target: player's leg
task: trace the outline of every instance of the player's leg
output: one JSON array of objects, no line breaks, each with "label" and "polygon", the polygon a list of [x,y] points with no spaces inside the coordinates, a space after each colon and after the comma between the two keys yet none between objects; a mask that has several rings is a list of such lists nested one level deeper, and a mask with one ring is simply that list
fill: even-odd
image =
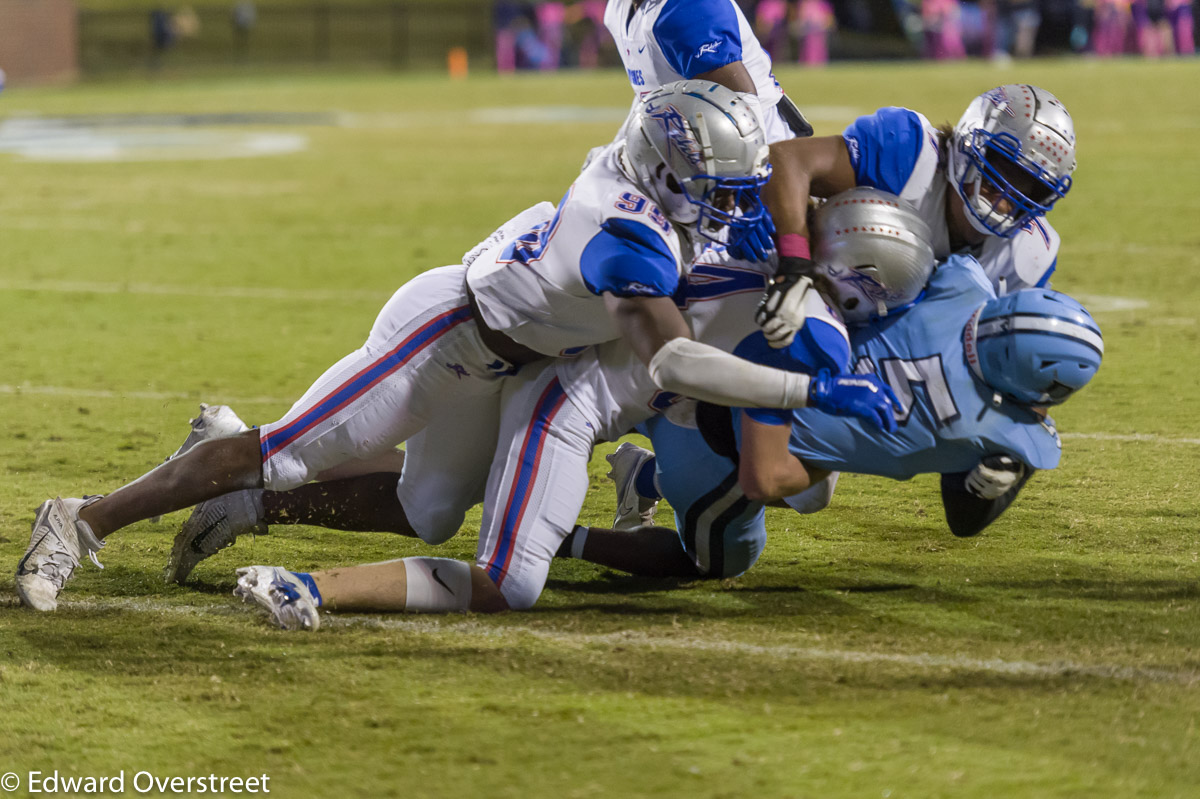
[{"label": "player's leg", "polygon": [[[588,487],[587,468],[591,447],[586,419],[567,400],[551,366],[534,375],[513,380],[513,390],[506,389],[499,439],[506,444],[498,449],[489,474],[478,555],[475,564],[442,558],[412,557],[388,562],[302,574],[289,573],[277,567],[260,566],[239,570],[238,594],[265,607],[280,626],[315,628],[313,623],[297,624],[295,618],[312,619],[312,607],[371,612],[493,612],[531,607],[540,593],[554,552],[578,516]],[[295,579],[304,583],[304,590],[294,589]]]},{"label": "player's leg", "polygon": [[677,531],[659,527],[645,527],[632,531],[577,529],[558,554],[570,555],[634,574],[646,576],[668,576],[720,578],[739,575],[753,565],[766,542],[764,506],[745,497],[738,484],[736,463],[716,453],[708,446],[699,430],[676,425],[660,415],[646,423],[645,428],[655,447],[656,484],[663,497],[675,508]]},{"label": "player's leg", "polygon": [[453,390],[480,394],[498,391],[497,374],[488,368],[490,354],[479,341],[466,298],[465,267],[449,267],[428,272],[402,287],[385,307],[364,346],[329,369],[280,422],[227,438],[205,442],[106,497],[44,503],[35,521],[29,546],[17,569],[18,589],[26,603],[47,611],[56,607],[57,594],[85,552],[95,554],[102,538],[131,523],[176,510],[231,492],[262,487],[281,489],[299,486],[318,473],[348,459],[378,455],[418,431],[437,402],[437,395],[446,396]]},{"label": "player's leg", "polygon": [[586,417],[568,398],[551,366],[534,375],[524,376],[505,385],[498,450],[489,475],[476,562],[489,576],[495,593],[510,609],[529,609],[540,596],[554,554],[574,526],[585,500],[589,482],[588,469],[593,443],[593,430]]},{"label": "player's leg", "polygon": [[[404,470],[394,491],[395,501],[404,508],[411,530],[426,543],[436,545],[446,541],[458,532],[469,509],[484,501],[489,471],[495,455],[499,434],[501,403],[498,396],[487,396],[481,401],[477,398],[448,403],[443,413],[407,442]],[[532,372],[537,371],[535,364],[524,368]]]},{"label": "player's leg", "polygon": [[445,542],[458,531],[468,509],[483,501],[489,466],[494,455],[499,423],[499,396],[488,394],[447,401],[440,414],[407,440],[405,451],[393,450],[378,458],[352,461],[319,474],[316,481],[288,491],[263,491],[261,521],[266,524],[301,524],[341,530],[390,532],[420,538],[431,545]]},{"label": "player's leg", "polygon": [[499,411],[498,391],[446,401],[439,415],[406,441],[407,453],[392,449],[374,458],[354,460],[317,474],[318,481],[285,491],[240,491],[200,504],[178,534],[164,576],[168,582],[182,582],[200,561],[228,546],[245,533],[266,534],[270,525],[299,524],[342,530],[384,532],[420,537],[429,544],[443,543],[457,532],[468,509],[482,501],[488,468],[495,448]]}]

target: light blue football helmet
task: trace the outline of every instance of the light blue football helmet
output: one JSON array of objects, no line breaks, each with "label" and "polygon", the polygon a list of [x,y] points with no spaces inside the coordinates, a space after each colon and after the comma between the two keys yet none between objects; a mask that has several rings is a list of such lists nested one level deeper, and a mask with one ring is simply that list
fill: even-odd
[{"label": "light blue football helmet", "polygon": [[977,310],[964,330],[964,348],[967,361],[975,375],[991,388],[1019,404],[1030,406],[1047,406],[1061,403],[1091,380],[1100,366],[1104,347],[1099,326],[1083,306],[1067,295],[1048,289],[1025,289],[985,303]]}]

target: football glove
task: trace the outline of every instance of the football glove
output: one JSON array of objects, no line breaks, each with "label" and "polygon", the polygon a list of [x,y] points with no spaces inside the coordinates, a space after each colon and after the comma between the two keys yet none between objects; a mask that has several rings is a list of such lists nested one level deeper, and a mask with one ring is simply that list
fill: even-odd
[{"label": "football glove", "polygon": [[1025,464],[1007,455],[990,455],[983,458],[967,475],[964,482],[965,488],[972,494],[982,499],[993,500],[1002,496],[1018,484],[1025,473]]},{"label": "football glove", "polygon": [[811,379],[808,398],[808,406],[839,416],[851,416],[863,419],[887,432],[894,432],[896,428],[894,412],[902,406],[891,388],[875,375],[859,375],[851,374],[833,375],[826,369],[822,369]]},{"label": "football glove", "polygon": [[813,270],[814,264],[810,259],[792,256],[780,258],[780,266],[775,276],[769,283],[765,293],[756,310],[755,321],[761,328],[771,347],[778,349],[790,346],[797,332],[803,327],[806,317],[804,306],[807,293],[813,289],[813,283],[807,274]]},{"label": "football glove", "polygon": [[772,217],[764,207],[763,217],[758,223],[731,240],[727,247],[728,253],[736,259],[752,262],[763,262],[767,260],[770,252],[775,248],[774,237],[776,232]]}]

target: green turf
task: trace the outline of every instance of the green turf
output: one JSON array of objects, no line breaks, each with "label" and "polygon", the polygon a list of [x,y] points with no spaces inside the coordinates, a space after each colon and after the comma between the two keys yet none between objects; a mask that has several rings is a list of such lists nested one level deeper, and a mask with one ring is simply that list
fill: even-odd
[{"label": "green turf", "polygon": [[[165,587],[158,578],[181,514],[116,535],[103,553],[106,571],[83,566],[52,617],[14,607],[11,572],[27,543],[32,510],[44,497],[111,490],[175,449],[199,400],[230,403],[255,423],[276,418],[328,364],[359,344],[383,300],[411,274],[455,260],[516,209],[561,195],[589,148],[610,138],[617,122],[471,124],[469,109],[548,106],[625,109],[629,92],[620,73],[447,82],[433,77],[326,75],[149,84],[121,83],[0,94],[0,115],[133,112],[334,111],[356,114],[355,126],[309,126],[307,151],[274,159],[56,165],[0,158],[0,564],[0,761],[0,772],[58,771],[65,775],[268,776],[280,795],[444,797],[1196,797],[1200,791],[1200,641],[1197,324],[1200,240],[1194,63],[1035,62],[1000,71],[981,65],[888,65],[781,72],[780,78],[825,134],[881,104],[911,105],[936,122],[956,119],[967,99],[997,82],[1034,81],[1053,89],[1074,113],[1080,140],[1076,188],[1052,217],[1064,240],[1055,285],[1108,308],[1106,296],[1145,301],[1139,310],[1098,310],[1108,351],[1096,382],[1056,414],[1066,443],[1061,470],[1037,476],[1011,511],[977,540],[955,540],[944,527],[935,481],[844,477],[831,510],[812,518],[772,511],[768,550],[749,575],[719,584],[632,579],[580,563],[557,563],[535,611],[494,617],[332,617],[318,635],[276,633],[229,595],[234,567],[257,561],[309,569],[422,553],[472,556],[479,514],[440,551],[390,537],[290,528],[238,546],[199,566],[192,587]],[[608,520],[612,495],[597,457],[585,521]]]}]

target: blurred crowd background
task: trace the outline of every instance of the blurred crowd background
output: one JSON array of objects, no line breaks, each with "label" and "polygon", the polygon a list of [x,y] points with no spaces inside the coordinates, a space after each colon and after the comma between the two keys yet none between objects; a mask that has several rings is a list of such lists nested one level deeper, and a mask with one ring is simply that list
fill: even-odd
[{"label": "blurred crowd background", "polygon": [[[1002,60],[1068,51],[1106,57],[1129,54],[1151,57],[1194,54],[1193,0],[893,0],[885,5],[864,0],[737,0],[775,63],[790,62],[816,66],[838,57],[870,58],[869,41],[899,31],[909,52],[898,49],[895,41],[877,51],[876,56],[949,60],[976,56]],[[499,0],[494,4],[497,70],[591,68],[620,60],[605,51],[613,46],[603,26],[605,0],[530,2]],[[1043,19],[1051,23],[1043,32]]]},{"label": "blurred crowd background", "polygon": [[[0,69],[22,82],[139,71],[166,74],[257,66],[369,65],[397,69],[445,69],[460,75],[476,69],[497,71],[580,69],[618,66],[621,62],[603,23],[605,0],[216,0],[0,0]],[[1160,58],[1194,55],[1194,0],[787,0],[737,0],[775,61],[818,67],[832,60],[924,58],[943,60],[982,58],[996,60],[1074,54],[1103,58],[1122,56]]]}]

